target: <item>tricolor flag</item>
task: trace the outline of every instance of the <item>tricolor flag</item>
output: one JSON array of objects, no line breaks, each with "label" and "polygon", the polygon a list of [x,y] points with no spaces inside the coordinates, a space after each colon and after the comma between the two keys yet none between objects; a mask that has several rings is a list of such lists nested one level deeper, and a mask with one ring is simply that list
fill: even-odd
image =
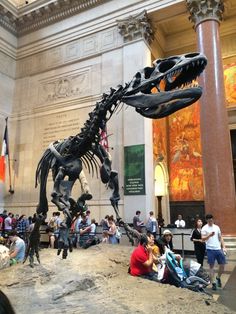
[{"label": "tricolor flag", "polygon": [[100,143],[99,141],[100,145],[102,145],[105,149],[107,152],[109,148],[108,143],[108,139],[107,130],[105,126],[104,128],[100,130]]},{"label": "tricolor flag", "polygon": [[2,149],[0,159],[0,181],[5,181],[5,176],[6,162],[6,158],[8,154],[9,151],[8,146],[8,132],[7,125],[6,123],[2,145]]}]

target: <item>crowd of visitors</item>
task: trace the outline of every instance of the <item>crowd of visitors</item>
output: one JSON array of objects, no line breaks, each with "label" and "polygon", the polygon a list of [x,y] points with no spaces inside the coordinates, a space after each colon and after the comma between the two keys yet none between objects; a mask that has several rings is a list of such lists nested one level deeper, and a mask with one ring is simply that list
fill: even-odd
[{"label": "crowd of visitors", "polygon": [[[113,215],[106,215],[100,222],[99,237],[97,233],[97,224],[94,218],[91,218],[91,212],[88,210],[81,215],[78,214],[73,220],[70,232],[65,238],[65,229],[64,216],[62,212],[53,212],[47,223],[46,230],[49,241],[49,248],[58,248],[59,255],[65,244],[68,248],[87,248],[100,242],[111,244],[117,244],[120,242],[121,234],[120,228],[116,225]],[[155,217],[153,211],[149,211],[149,216],[146,221],[141,219],[141,211],[136,211],[133,221],[133,228],[142,235],[136,242],[137,247],[132,254],[130,262],[130,274],[160,281],[158,277],[158,267],[167,252],[174,252],[173,243],[173,233],[165,228],[161,236],[159,234],[159,228],[158,221]],[[226,250],[224,242],[221,236],[220,228],[214,224],[213,216],[209,214],[206,217],[206,223],[203,227],[203,222],[198,216],[189,240],[193,241],[197,262],[203,266],[205,253],[207,253],[210,274],[213,290],[221,286],[221,276],[224,270]],[[34,224],[34,218],[30,217],[27,218],[24,214],[20,216],[4,210],[0,215],[0,238],[6,240],[2,241],[9,249],[10,265],[24,261],[25,252],[28,241],[29,235],[33,228]],[[180,214],[175,222],[176,228],[183,228],[187,225]],[[216,260],[219,265],[219,269],[216,279],[214,276],[214,265]],[[181,260],[180,254],[174,254],[176,260]]]},{"label": "crowd of visitors", "polygon": [[[160,265],[163,265],[163,260],[165,260],[167,252],[171,252],[177,262],[180,262],[182,258],[181,255],[174,253],[173,242],[173,235],[171,231],[167,229],[164,230],[162,236],[157,236],[158,222],[153,215],[152,210],[149,214],[149,217],[145,226],[146,232],[146,236],[143,232],[143,223],[140,217],[141,212],[137,211],[133,219],[136,230],[141,230],[142,232],[137,248],[133,252],[130,259],[130,264],[129,273],[134,276],[140,276],[152,280],[162,282],[164,277],[166,278],[163,272],[160,279]],[[221,278],[226,262],[226,257],[227,252],[221,233],[219,226],[214,224],[213,215],[209,214],[205,216],[206,223],[203,227],[203,221],[198,217],[196,218],[194,228],[190,236],[190,240],[193,241],[196,258],[198,263],[203,266],[205,251],[207,254],[207,259],[209,266],[210,279],[212,284],[212,290],[216,290],[217,287],[222,287]],[[187,225],[180,214],[175,222],[175,228],[183,228]],[[214,267],[216,260],[219,266],[218,272],[216,278],[214,275]]]}]

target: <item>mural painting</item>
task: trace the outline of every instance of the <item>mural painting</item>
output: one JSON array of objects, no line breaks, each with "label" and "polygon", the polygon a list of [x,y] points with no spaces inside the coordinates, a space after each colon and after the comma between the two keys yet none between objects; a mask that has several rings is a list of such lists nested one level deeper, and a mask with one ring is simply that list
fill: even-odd
[{"label": "mural painting", "polygon": [[227,104],[227,107],[235,107],[236,105],[236,63],[230,63],[232,64],[225,65],[224,68],[224,72],[225,90]]},{"label": "mural painting", "polygon": [[153,120],[153,145],[154,163],[163,161],[167,162],[167,119],[161,119],[157,120]]},{"label": "mural painting", "polygon": [[172,115],[169,119],[169,162],[170,184],[170,199],[173,201],[199,201],[204,199],[203,188],[203,177],[201,148],[200,137],[200,120],[199,103],[196,103],[192,106],[184,109]]}]

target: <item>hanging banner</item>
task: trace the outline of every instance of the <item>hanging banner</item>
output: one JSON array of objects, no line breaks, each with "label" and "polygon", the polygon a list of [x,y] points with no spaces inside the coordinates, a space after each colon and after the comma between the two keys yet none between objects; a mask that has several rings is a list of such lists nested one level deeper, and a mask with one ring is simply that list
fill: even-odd
[{"label": "hanging banner", "polygon": [[127,195],[145,195],[145,164],[144,145],[133,145],[135,146],[130,146],[124,147],[124,159],[125,163],[124,180],[124,194]]}]

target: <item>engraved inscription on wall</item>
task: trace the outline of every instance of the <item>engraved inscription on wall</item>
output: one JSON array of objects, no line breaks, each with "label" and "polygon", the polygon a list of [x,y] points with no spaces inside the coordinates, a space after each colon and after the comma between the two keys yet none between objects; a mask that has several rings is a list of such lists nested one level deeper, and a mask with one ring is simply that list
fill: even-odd
[{"label": "engraved inscription on wall", "polygon": [[[81,128],[88,117],[88,112],[91,111],[91,107],[87,107],[82,109],[77,109],[68,111],[60,112],[39,117],[35,121],[35,133],[37,137],[34,144],[33,164],[36,165],[40,159],[44,151],[48,148],[49,144],[58,140],[62,140],[69,137],[77,134],[80,132]],[[51,174],[48,179],[48,182],[52,182]],[[50,191],[50,188],[47,189]]]},{"label": "engraved inscription on wall", "polygon": [[39,149],[42,152],[47,148],[49,144],[53,142],[58,140],[62,140],[72,135],[75,135],[79,133],[85,117],[80,117],[81,110],[71,110],[73,111],[64,112],[53,115],[50,115],[39,119],[38,131],[41,136],[39,137],[41,141]]},{"label": "engraved inscription on wall", "polygon": [[69,98],[73,99],[75,98],[88,96],[91,90],[91,76],[90,69],[85,69],[68,74],[64,74],[59,77],[53,77],[53,78],[41,81],[39,87],[38,105],[45,105],[51,103],[57,102],[64,99]]}]

